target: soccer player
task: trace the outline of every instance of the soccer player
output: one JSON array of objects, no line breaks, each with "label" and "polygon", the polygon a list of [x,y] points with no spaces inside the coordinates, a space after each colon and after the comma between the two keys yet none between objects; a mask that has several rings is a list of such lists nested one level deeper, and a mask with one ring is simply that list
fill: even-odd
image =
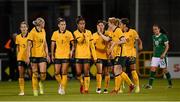
[{"label": "soccer player", "polygon": [[[31,30],[28,36],[28,40],[27,57],[27,63],[31,62],[32,72],[32,82],[33,92],[34,96],[38,96],[38,85],[39,83],[39,88],[40,94],[44,94],[43,85],[44,80],[45,82],[46,77],[46,73],[47,61],[50,62],[50,59],[48,53],[48,48],[46,40],[46,33],[44,29],[45,23],[44,19],[40,17],[33,21],[33,23],[35,27]],[[38,84],[38,70],[39,68],[40,76],[40,80]]]},{"label": "soccer player", "polygon": [[122,18],[120,21],[119,25],[123,32],[126,39],[126,43],[123,46],[126,53],[125,52],[125,56],[124,54],[126,60],[125,63],[126,70],[130,70],[132,75],[133,80],[136,87],[135,90],[136,93],[139,93],[140,91],[139,83],[139,79],[138,75],[136,71],[136,46],[135,48],[136,41],[138,42],[138,46],[139,50],[142,50],[142,42],[138,34],[135,30],[130,28],[130,23],[128,18]]},{"label": "soccer player", "polygon": [[125,64],[123,63],[125,59],[121,56],[125,53],[124,52],[122,44],[124,44],[126,42],[123,34],[121,30],[121,29],[116,26],[116,18],[114,17],[112,17],[108,19],[108,23],[109,29],[112,29],[112,32],[110,40],[112,40],[111,42],[112,44],[109,51],[108,50],[108,55],[112,57],[113,58],[114,58],[113,62],[114,68],[115,82],[115,86],[111,93],[113,94],[117,94],[121,84],[122,80],[122,79],[126,81],[129,86],[130,90],[129,90],[131,93],[134,88],[134,85],[125,72],[123,72],[122,67]]},{"label": "soccer player", "polygon": [[24,79],[25,68],[26,68],[28,67],[26,63],[25,64],[26,58],[27,43],[28,29],[28,24],[24,21],[20,23],[20,29],[21,33],[16,36],[16,42],[15,42],[17,46],[16,45],[17,58],[17,62],[19,74],[19,85],[20,91],[19,95],[22,96],[24,95],[24,82],[25,84]]},{"label": "soccer player", "polygon": [[97,71],[96,78],[97,84],[96,89],[96,93],[100,93],[99,94],[101,93],[101,89],[102,75],[102,74],[104,70],[105,78],[105,86],[104,93],[108,93],[108,89],[107,91],[109,84],[110,80],[110,76],[109,69],[110,71],[108,64],[108,57],[106,51],[107,53],[107,49],[108,45],[107,47],[108,42],[103,39],[101,35],[109,36],[107,35],[107,31],[105,31],[105,25],[103,20],[98,20],[97,25],[97,32],[93,34],[93,38],[95,46],[97,58],[96,65]]},{"label": "soccer player", "polygon": [[[65,95],[65,91],[67,80],[67,73],[70,60],[70,57],[72,57],[72,53],[70,47],[70,43],[72,43],[73,39],[74,39],[72,33],[70,31],[66,30],[66,23],[65,19],[61,18],[58,18],[58,25],[59,29],[53,32],[53,34],[51,40],[51,46],[52,62],[54,62],[55,66],[55,77],[59,85],[58,93],[63,95],[64,93]],[[62,76],[61,78],[60,72],[62,72]]]},{"label": "soccer player", "polygon": [[[88,93],[90,82],[89,70],[90,68],[91,55],[93,56],[94,60],[98,59],[96,57],[95,48],[93,43],[92,34],[90,30],[85,29],[85,20],[82,16],[78,16],[76,21],[77,25],[77,29],[78,30],[74,31],[74,35],[76,40],[75,47],[75,56],[76,70],[77,78],[80,82],[80,92],[83,93]],[[84,75],[84,79],[83,81],[82,71],[83,69]]]},{"label": "soccer player", "polygon": [[167,59],[168,61],[167,57],[167,53],[169,48],[169,41],[166,34],[168,33],[163,29],[163,28],[156,24],[154,24],[152,28],[153,30],[154,35],[152,36],[153,42],[153,56],[151,62],[151,64],[150,75],[148,84],[146,85],[145,86],[146,89],[152,89],[153,82],[155,77],[156,70],[158,67],[163,68],[163,71],[167,79],[168,83],[168,88],[172,88],[172,85],[171,76],[167,69],[168,64]]}]

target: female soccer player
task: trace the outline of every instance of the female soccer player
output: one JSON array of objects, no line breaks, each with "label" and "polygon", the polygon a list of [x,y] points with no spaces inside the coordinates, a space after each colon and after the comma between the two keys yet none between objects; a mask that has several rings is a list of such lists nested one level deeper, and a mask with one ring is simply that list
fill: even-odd
[{"label": "female soccer player", "polygon": [[110,53],[109,55],[113,57],[114,59],[113,63],[114,67],[115,83],[115,87],[113,91],[110,93],[114,93],[117,94],[120,87],[120,85],[123,78],[127,83],[129,86],[129,90],[131,93],[134,88],[134,85],[125,72],[123,72],[122,67],[123,65],[124,67],[124,58],[121,56],[123,56],[125,52],[124,53],[123,45],[126,41],[122,32],[121,29],[116,26],[116,18],[112,17],[113,18],[109,18],[108,23],[109,28],[113,30],[112,35],[111,33],[112,42],[113,42],[110,49],[108,53]]},{"label": "female soccer player", "polygon": [[[58,25],[59,29],[56,31],[54,31],[51,39],[51,50],[52,58],[52,62],[54,62],[55,66],[55,77],[58,83],[59,83],[59,87],[58,92],[60,94],[65,94],[65,89],[67,81],[67,74],[70,58],[72,55],[70,48],[70,44],[73,40],[74,39],[72,33],[70,31],[66,30],[66,23],[65,19],[61,18],[58,18]],[[60,72],[62,72],[62,79],[60,73]]]},{"label": "female soccer player", "polygon": [[16,48],[17,56],[17,61],[19,73],[19,83],[20,91],[19,95],[22,96],[24,95],[24,78],[25,68],[27,68],[27,64],[25,63],[27,55],[26,57],[26,54],[27,44],[28,28],[28,24],[24,21],[20,23],[20,29],[21,33],[20,34],[16,36],[16,46],[17,44]]},{"label": "female soccer player", "polygon": [[50,62],[50,59],[48,53],[48,48],[46,40],[46,33],[44,29],[45,23],[44,19],[40,17],[33,21],[33,23],[35,27],[31,30],[28,36],[28,47],[27,54],[28,58],[27,59],[27,63],[29,63],[29,57],[30,59],[33,74],[32,77],[32,82],[33,92],[34,96],[38,96],[38,68],[40,73],[40,77],[39,88],[40,94],[44,94],[43,86],[43,82],[46,78],[46,73],[47,61]]},{"label": "female soccer player", "polygon": [[93,38],[95,46],[97,58],[96,64],[97,72],[96,77],[97,85],[96,89],[97,87],[96,91],[97,93],[101,93],[101,89],[102,75],[102,74],[104,70],[105,78],[105,86],[104,93],[108,93],[107,89],[109,85],[110,80],[110,76],[109,71],[110,70],[108,64],[109,66],[108,61],[107,50],[108,41],[105,41],[102,37],[101,35],[109,36],[107,35],[107,31],[105,31],[105,24],[103,23],[106,23],[102,20],[98,20],[97,25],[97,32],[93,34]]},{"label": "female soccer player", "polygon": [[139,50],[142,50],[142,42],[138,34],[135,30],[130,28],[130,23],[128,18],[122,18],[120,21],[119,26],[122,30],[126,39],[126,42],[123,46],[126,53],[125,52],[125,56],[124,54],[126,60],[125,63],[126,70],[131,70],[132,77],[136,87],[135,92],[138,93],[140,92],[139,82],[139,78],[137,73],[136,70],[136,49],[135,47],[136,41],[138,42],[138,46]]},{"label": "female soccer player", "polygon": [[[83,17],[79,16],[76,21],[77,25],[77,29],[78,30],[74,31],[74,35],[76,40],[75,47],[75,56],[76,70],[77,78],[80,82],[80,92],[83,93],[88,93],[90,81],[89,71],[90,67],[91,55],[93,56],[94,60],[98,59],[96,57],[94,45],[92,41],[93,41],[92,36],[92,35],[91,31],[90,31],[86,29],[85,28],[85,19]],[[82,74],[82,70],[84,70],[84,81],[82,75]]]},{"label": "female soccer player", "polygon": [[163,68],[163,71],[166,76],[166,77],[168,81],[168,88],[172,88],[172,85],[171,76],[167,69],[168,64],[167,61],[167,54],[169,47],[169,41],[166,34],[168,33],[163,29],[163,28],[156,24],[154,24],[152,28],[153,30],[154,35],[152,36],[153,42],[153,56],[151,62],[150,76],[148,84],[144,87],[147,89],[152,89],[153,81],[154,80],[157,67]]}]

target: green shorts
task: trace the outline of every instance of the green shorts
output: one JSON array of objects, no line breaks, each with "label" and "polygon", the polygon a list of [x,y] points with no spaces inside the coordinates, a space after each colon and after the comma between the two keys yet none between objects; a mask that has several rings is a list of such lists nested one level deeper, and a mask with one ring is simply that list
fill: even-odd
[{"label": "green shorts", "polygon": [[126,59],[127,58],[118,56],[114,58],[116,59],[113,60],[113,65],[122,65],[120,66],[125,67],[125,63]]},{"label": "green shorts", "polygon": [[30,60],[31,63],[36,63],[47,62],[47,59],[42,57],[31,57]]},{"label": "green shorts", "polygon": [[96,64],[99,63],[100,63],[104,66],[106,66],[104,67],[110,66],[111,61],[110,63],[108,59],[97,59]]},{"label": "green shorts", "polygon": [[60,64],[65,63],[69,63],[71,61],[68,59],[55,59],[54,62],[54,64]]},{"label": "green shorts", "polygon": [[75,58],[74,62],[76,63],[83,64],[90,64],[91,63],[91,59],[83,59]]},{"label": "green shorts", "polygon": [[136,58],[134,57],[126,57],[125,65],[127,68],[131,66],[130,65],[136,64]]},{"label": "green shorts", "polygon": [[17,61],[17,66],[23,66],[25,68],[30,68],[30,65],[26,64],[25,61],[19,61],[21,60]]}]

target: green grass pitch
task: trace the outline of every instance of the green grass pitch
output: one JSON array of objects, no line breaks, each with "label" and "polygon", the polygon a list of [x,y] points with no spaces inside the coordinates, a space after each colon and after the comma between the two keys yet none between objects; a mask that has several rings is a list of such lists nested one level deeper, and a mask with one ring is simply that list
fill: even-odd
[{"label": "green grass pitch", "polygon": [[[13,82],[0,82],[0,101],[180,101],[180,80],[176,79],[177,80],[173,80],[173,88],[169,89],[167,87],[167,81],[163,79],[156,79],[154,82],[154,84],[153,89],[149,90],[148,90],[141,88],[141,92],[137,94],[138,93],[132,93],[130,94],[127,92],[128,90],[127,86],[123,94],[114,95],[106,94],[98,94],[95,92],[96,86],[96,82],[95,80],[91,80],[89,94],[80,94],[79,89],[79,82],[76,80],[70,80],[67,87],[66,94],[64,95],[60,95],[57,93],[58,85],[56,81],[54,80],[45,82],[45,93],[46,94],[37,96],[38,97],[33,96],[32,91],[31,83],[30,81],[26,81],[25,88],[25,96],[18,96],[19,88],[18,83],[17,81]],[[141,86],[145,84],[148,80],[146,79],[142,79],[140,80]],[[109,90],[112,90],[114,83],[113,78],[111,81]]]}]

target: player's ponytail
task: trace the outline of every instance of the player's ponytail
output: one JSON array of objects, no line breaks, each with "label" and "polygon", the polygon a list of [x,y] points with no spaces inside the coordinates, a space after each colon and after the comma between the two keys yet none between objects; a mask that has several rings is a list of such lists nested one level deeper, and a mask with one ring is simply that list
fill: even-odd
[{"label": "player's ponytail", "polygon": [[43,18],[40,17],[38,18],[32,22],[34,24],[32,25],[39,26],[40,26],[42,22],[43,24],[45,22]]}]

